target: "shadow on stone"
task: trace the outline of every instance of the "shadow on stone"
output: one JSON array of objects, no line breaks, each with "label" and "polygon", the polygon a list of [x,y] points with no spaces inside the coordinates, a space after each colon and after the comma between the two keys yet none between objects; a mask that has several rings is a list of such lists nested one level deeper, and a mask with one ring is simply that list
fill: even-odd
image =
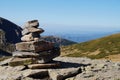
[{"label": "shadow on stone", "polygon": [[7,52],[0,49],[0,57],[7,56],[12,56],[12,54]]},{"label": "shadow on stone", "polygon": [[73,63],[67,62],[57,61],[52,61],[52,62],[61,64],[60,65],[59,69],[60,68],[72,68],[83,67],[91,65],[92,64],[83,64]]},{"label": "shadow on stone", "polygon": [[[49,79],[49,74],[48,73],[43,73],[43,74],[40,72],[40,73],[33,74],[28,76],[29,77],[34,79],[47,80]],[[41,75],[42,74],[42,75]]]}]

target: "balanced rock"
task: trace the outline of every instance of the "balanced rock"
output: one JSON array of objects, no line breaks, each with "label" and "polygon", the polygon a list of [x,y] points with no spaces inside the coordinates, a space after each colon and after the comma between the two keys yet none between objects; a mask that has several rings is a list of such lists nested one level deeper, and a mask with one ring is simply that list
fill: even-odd
[{"label": "balanced rock", "polygon": [[22,32],[22,35],[25,35],[29,33],[34,33],[35,32],[39,34],[45,31],[41,28],[28,27],[25,27]]},{"label": "balanced rock", "polygon": [[23,26],[26,27],[33,27],[38,28],[39,24],[38,20],[33,20],[26,22],[27,23]]},{"label": "balanced rock", "polygon": [[21,42],[16,44],[16,50],[21,51],[26,51],[30,52],[30,51],[34,52],[38,52],[48,50],[53,49],[54,45],[54,44],[49,42],[43,41],[33,41],[29,42]]}]

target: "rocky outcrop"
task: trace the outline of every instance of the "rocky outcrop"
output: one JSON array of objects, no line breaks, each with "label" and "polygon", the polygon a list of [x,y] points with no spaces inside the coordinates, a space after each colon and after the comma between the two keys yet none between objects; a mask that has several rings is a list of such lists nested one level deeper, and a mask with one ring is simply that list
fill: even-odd
[{"label": "rocky outcrop", "polygon": [[[28,66],[28,67],[27,66],[16,66],[16,67],[12,67],[7,65],[0,66],[0,80],[119,80],[120,79],[120,62],[112,62],[107,60],[92,60],[87,58],[73,58],[73,57],[58,57],[54,59],[54,63],[51,64],[49,63],[49,64],[33,64]],[[56,67],[56,65],[60,65],[60,67]],[[54,63],[60,63],[55,65]],[[36,66],[38,69],[36,69]],[[45,66],[46,68],[43,67]],[[9,61],[10,59],[8,60]]]},{"label": "rocky outcrop", "polygon": [[12,22],[5,19],[1,17],[0,18],[0,29],[4,31],[5,32],[5,36],[6,42],[12,43],[16,43],[21,41],[21,39],[20,39],[22,35],[21,32],[22,28],[21,28],[17,25],[13,23]]}]

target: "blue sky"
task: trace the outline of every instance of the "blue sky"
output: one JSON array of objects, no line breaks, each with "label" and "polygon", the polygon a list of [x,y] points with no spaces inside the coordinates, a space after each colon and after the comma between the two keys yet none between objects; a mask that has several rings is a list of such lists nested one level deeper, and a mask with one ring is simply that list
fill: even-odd
[{"label": "blue sky", "polygon": [[78,30],[76,31],[83,30],[104,30],[120,29],[120,0],[0,0],[0,16],[12,21],[20,25],[24,24],[26,21],[34,19],[38,19],[41,25],[40,26],[46,29],[51,30],[55,30],[59,32],[63,30],[63,31],[70,30]]}]

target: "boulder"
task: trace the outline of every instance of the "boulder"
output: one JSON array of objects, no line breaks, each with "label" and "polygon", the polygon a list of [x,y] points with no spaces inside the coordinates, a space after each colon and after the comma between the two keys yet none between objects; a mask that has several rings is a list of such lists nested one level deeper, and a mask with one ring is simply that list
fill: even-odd
[{"label": "boulder", "polygon": [[13,57],[26,58],[38,58],[39,56],[39,54],[31,52],[23,52],[15,51],[17,52],[13,52],[12,55]]},{"label": "boulder", "polygon": [[22,34],[23,35],[25,35],[29,33],[37,33],[39,34],[45,31],[41,28],[28,27],[27,27],[23,29]]},{"label": "boulder", "polygon": [[25,27],[33,27],[38,28],[39,24],[38,20],[33,20],[26,22],[24,26]]},{"label": "boulder", "polygon": [[30,51],[34,52],[38,52],[48,50],[53,49],[54,44],[49,42],[43,41],[32,41],[30,42],[21,42],[16,44],[16,50],[21,51],[26,51],[30,52]]}]

